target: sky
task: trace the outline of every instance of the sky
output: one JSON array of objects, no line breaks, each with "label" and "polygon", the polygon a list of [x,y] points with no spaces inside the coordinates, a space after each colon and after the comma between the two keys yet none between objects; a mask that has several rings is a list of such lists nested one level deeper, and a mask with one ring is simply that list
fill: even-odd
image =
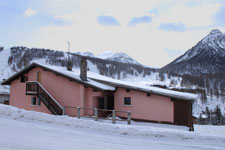
[{"label": "sky", "polygon": [[147,66],[154,67],[162,67],[174,60],[196,44],[213,29],[218,29],[224,33],[225,31],[225,0],[134,0],[0,0],[0,45],[6,48],[14,46],[22,46],[43,48],[66,51],[68,50],[67,40],[70,44],[71,52],[82,52],[89,51],[96,55],[105,51],[120,52],[126,53],[139,62]]}]

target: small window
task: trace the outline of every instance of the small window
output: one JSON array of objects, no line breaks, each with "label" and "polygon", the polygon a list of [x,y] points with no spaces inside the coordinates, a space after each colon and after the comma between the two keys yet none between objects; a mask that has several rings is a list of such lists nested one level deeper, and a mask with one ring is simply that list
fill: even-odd
[{"label": "small window", "polygon": [[21,83],[25,83],[24,82],[28,81],[28,76],[24,75],[22,75],[20,79]]},{"label": "small window", "polygon": [[36,98],[37,97],[32,97],[31,102],[32,105],[36,105],[36,101],[37,103]]},{"label": "small window", "polygon": [[37,105],[37,106],[41,104],[40,99],[36,97],[32,97],[31,100],[31,105]]},{"label": "small window", "polygon": [[124,105],[131,105],[131,97],[124,97]]}]

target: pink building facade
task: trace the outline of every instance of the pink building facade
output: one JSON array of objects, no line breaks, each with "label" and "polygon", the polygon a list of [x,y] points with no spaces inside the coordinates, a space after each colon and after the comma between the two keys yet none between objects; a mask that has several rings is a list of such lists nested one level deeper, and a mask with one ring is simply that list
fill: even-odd
[{"label": "pink building facade", "polygon": [[[146,93],[141,92],[132,90],[128,91],[126,89],[118,88],[114,95],[115,101],[115,110],[120,110],[131,111],[132,113],[132,118],[138,120],[148,120],[160,122],[166,122],[173,123],[174,121],[174,112],[173,103],[170,99],[170,98],[165,97],[152,94],[148,96]],[[131,98],[131,104],[129,105],[124,105],[124,97],[128,97]],[[120,114],[121,116],[126,117],[126,115],[124,114]]]},{"label": "pink building facade", "polygon": [[[32,110],[52,114],[56,114],[61,115],[62,113],[60,108],[67,107],[64,113],[71,116],[77,116],[77,110],[69,107],[76,107],[93,109],[94,108],[127,111],[131,112],[132,119],[137,120],[149,121],[175,124],[188,126],[192,126],[191,117],[191,105],[192,101],[187,99],[180,99],[164,94],[156,94],[149,91],[149,92],[123,85],[123,86],[118,85],[106,82],[99,82],[99,81],[87,78],[87,81],[83,81],[75,75],[73,77],[73,72],[65,69],[64,71],[50,67],[35,63],[34,63],[29,66],[3,82],[2,85],[10,85],[10,105],[27,110]],[[93,110],[82,109],[80,116],[93,115]],[[125,118],[128,116],[123,113],[117,113],[117,116]],[[58,112],[53,109],[59,110]]]},{"label": "pink building facade", "polygon": [[[86,108],[90,108],[97,107],[98,98],[102,97],[107,96],[107,92],[96,90],[94,88],[86,86],[80,83],[68,80],[67,78],[57,75],[50,71],[47,71],[39,67],[30,70],[27,74],[23,74],[29,78],[26,82],[21,82],[21,80],[22,76],[21,76],[17,79],[11,82],[10,91],[10,105],[20,108],[28,110],[32,110],[52,114],[49,110],[44,104],[40,102],[40,105],[36,104],[32,104],[32,97],[36,97],[36,100],[38,100],[38,96],[28,94],[27,96],[26,91],[26,86],[27,82],[31,81],[35,81],[39,80],[39,83],[44,87],[47,91],[62,107],[65,106],[77,107]],[[66,114],[71,115],[71,116],[76,115],[76,110],[75,112],[73,108],[69,109],[70,108],[66,109]],[[37,76],[38,73],[41,74],[40,80]],[[81,112],[84,114],[85,116],[85,112]]]}]

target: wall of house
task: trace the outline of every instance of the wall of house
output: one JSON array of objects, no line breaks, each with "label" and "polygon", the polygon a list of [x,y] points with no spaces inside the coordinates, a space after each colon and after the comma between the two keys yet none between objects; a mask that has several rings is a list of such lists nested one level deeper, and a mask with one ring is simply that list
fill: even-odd
[{"label": "wall of house", "polygon": [[40,106],[32,106],[31,103],[31,97],[33,96],[29,96],[25,95],[26,91],[26,83],[22,83],[21,84],[20,79],[17,79],[12,82],[10,86],[10,102],[9,104],[16,107],[27,110],[31,110],[35,111],[44,112],[50,114],[52,114],[42,102]]},{"label": "wall of house", "polygon": [[[148,120],[152,121],[167,122],[173,123],[174,121],[174,108],[173,101],[169,100],[171,99],[169,98],[152,94],[148,97],[146,93],[130,90],[131,91],[127,92],[126,89],[118,88],[114,95],[115,106],[115,110],[118,110],[131,111],[131,115],[133,119]],[[129,106],[124,105],[124,97],[131,97],[131,105]],[[118,113],[116,114],[122,117],[127,117],[127,113]]]},{"label": "wall of house", "polygon": [[[61,106],[83,107],[93,108],[93,101],[94,97],[97,97],[102,96],[103,92],[94,92],[92,88],[88,87],[84,87],[84,85],[74,81],[70,81],[66,78],[61,76],[57,76],[57,75],[49,71],[45,71],[41,68],[37,67],[39,68],[35,68],[28,72],[28,80],[31,81],[36,81],[37,79],[37,72],[41,72],[41,83],[44,88],[56,99]],[[10,105],[29,110],[33,110],[42,112],[49,113],[51,114],[49,110],[47,109],[43,103],[41,103],[41,106],[31,106],[31,98],[32,96],[25,95],[25,93],[26,83],[21,83],[19,79],[17,80],[16,80],[11,83],[10,100]],[[69,115],[76,115],[76,109],[66,108],[66,114]],[[85,115],[85,111],[81,111],[81,115]]]}]

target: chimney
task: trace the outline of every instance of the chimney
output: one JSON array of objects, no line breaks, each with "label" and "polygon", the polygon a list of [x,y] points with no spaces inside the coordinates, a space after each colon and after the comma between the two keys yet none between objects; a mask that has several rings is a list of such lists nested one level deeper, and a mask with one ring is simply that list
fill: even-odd
[{"label": "chimney", "polygon": [[72,65],[73,67],[72,62],[71,60],[70,60],[68,60],[67,65],[67,70],[72,71]]},{"label": "chimney", "polygon": [[86,57],[82,57],[81,59],[80,66],[80,77],[82,81],[87,81],[87,64]]}]

